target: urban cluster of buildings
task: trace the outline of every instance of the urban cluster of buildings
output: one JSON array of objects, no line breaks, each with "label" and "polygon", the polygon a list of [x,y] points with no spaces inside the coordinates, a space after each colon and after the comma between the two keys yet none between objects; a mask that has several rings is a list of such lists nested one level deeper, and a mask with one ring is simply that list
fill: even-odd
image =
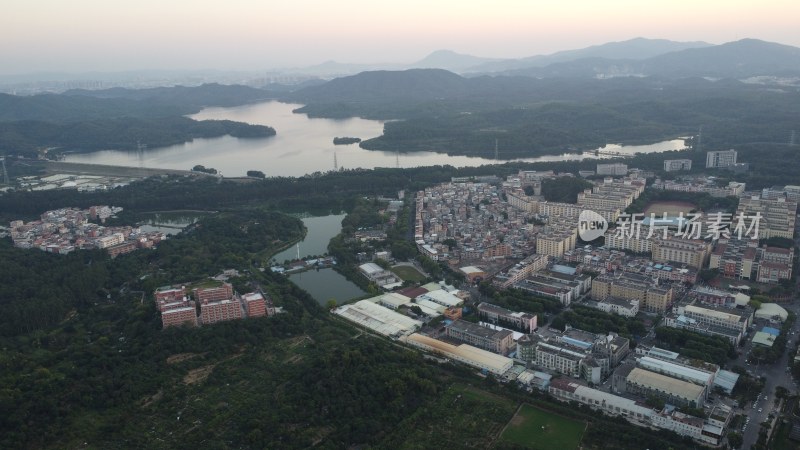
[{"label": "urban cluster of buildings", "polygon": [[[718,269],[721,276],[772,283],[791,278],[794,250],[761,245],[754,235],[737,240],[732,224],[710,239],[707,233],[691,235],[684,224],[673,221],[643,221],[639,234],[621,233],[616,228],[606,232],[604,246],[578,245],[578,218],[588,209],[613,224],[645,189],[644,180],[634,177],[624,164],[598,164],[597,174],[610,176],[596,182],[592,188],[579,193],[575,204],[544,201],[541,195],[543,181],[558,176],[552,172],[522,171],[504,180],[461,179],[416,193],[415,238],[422,254],[458,267],[470,282],[489,279],[497,288],[514,288],[557,300],[566,306],[576,301],[614,315],[633,317],[642,313],[663,318],[662,325],[723,337],[738,346],[757,317],[778,321],[786,319],[786,311],[774,304],[765,304],[757,313],[749,304],[749,296],[697,284],[702,269]],[[485,302],[474,306],[479,322],[470,316],[462,317],[462,307],[436,297],[451,293],[433,286],[397,291],[335,309],[335,313],[361,325],[436,355],[544,390],[565,401],[575,401],[644,426],[667,429],[711,445],[720,444],[732,411],[720,403],[709,406],[709,393],[716,390],[730,394],[739,376],[715,365],[682,357],[675,353],[642,344],[631,358],[629,340],[613,333],[597,334],[567,327],[565,331],[538,330],[538,316]],[[708,193],[716,197],[736,196],[741,200],[735,214],[721,214],[719,218],[760,217],[757,238],[784,237],[793,239],[800,186],[774,187],[755,194],[746,192],[744,183],[732,182],[720,187],[711,177],[656,182],[655,189]],[[736,168],[736,151],[709,152],[708,167]],[[665,172],[691,170],[691,160],[665,160]],[[766,326],[753,342],[758,345],[770,345],[778,330]],[[707,417],[696,417],[676,409],[705,407]],[[441,316],[444,323],[434,328],[425,324]],[[605,381],[611,383],[610,391],[594,388]],[[664,404],[654,408],[654,399]]]},{"label": "urban cluster of buildings", "polygon": [[707,193],[713,197],[724,197],[733,196],[738,197],[744,194],[746,185],[740,182],[730,181],[724,186],[720,186],[717,182],[715,178],[711,177],[697,176],[699,177],[691,177],[679,180],[666,180],[656,179],[651,186],[655,189],[684,192],[703,193]]},{"label": "urban cluster of buildings", "polygon": [[629,340],[614,333],[606,335],[586,332],[568,327],[563,333],[546,336],[538,334],[527,334],[520,337],[517,342],[517,359],[529,364],[576,378],[581,378],[591,383],[598,384],[610,375],[613,370],[627,355],[629,351]]},{"label": "urban cluster of buildings", "polygon": [[175,326],[193,326],[206,325],[224,321],[255,317],[272,316],[276,311],[270,298],[265,298],[262,293],[254,292],[240,295],[234,291],[231,284],[222,282],[219,286],[194,288],[190,291],[184,286],[168,286],[157,289],[154,294],[157,307],[161,314],[163,328]]},{"label": "urban cluster of buildings", "polygon": [[510,268],[497,274],[493,278],[493,283],[500,288],[514,287],[543,297],[556,299],[566,306],[587,292],[591,286],[591,276],[579,272],[573,267],[550,263],[553,258],[549,256],[540,254],[533,254]]},{"label": "urban cluster of buildings", "polygon": [[789,249],[769,246],[759,246],[759,241],[735,239],[719,239],[710,255],[709,269],[718,269],[721,275],[728,278],[752,280],[762,283],[777,283],[791,278],[794,256],[794,248]]},{"label": "urban cluster of buildings", "polygon": [[[424,254],[434,260],[481,260],[488,261],[510,257],[522,257],[531,253],[536,227],[526,221],[527,216],[524,212],[511,207],[502,200],[502,192],[498,187],[484,183],[464,182],[456,182],[439,185],[417,193],[415,219],[415,237],[419,250]],[[452,249],[443,242],[450,239],[457,243]]]},{"label": "urban cluster of buildings", "polygon": [[27,249],[35,248],[51,253],[66,254],[79,249],[104,249],[113,257],[142,248],[151,248],[165,238],[162,232],[145,232],[137,227],[126,226],[118,227],[106,227],[101,224],[107,219],[122,211],[122,208],[105,206],[93,206],[88,209],[66,208],[48,211],[42,214],[39,220],[28,222],[17,220],[10,223],[9,232],[16,247]]},{"label": "urban cluster of buildings", "polygon": [[748,306],[749,296],[742,294],[735,294],[722,290],[704,286],[695,286],[681,301],[676,303],[664,318],[664,325],[675,328],[685,329],[710,335],[722,336],[735,345],[739,344],[752,324],[755,316],[753,308]]},{"label": "urban cluster of buildings", "polygon": [[[420,252],[435,260],[451,260],[490,261],[508,258],[523,258],[533,253],[560,258],[566,252],[575,248],[578,238],[578,226],[577,219],[583,210],[593,210],[609,222],[615,222],[619,216],[645,189],[645,180],[606,178],[592,188],[578,194],[577,204],[544,201],[540,195],[542,180],[556,176],[551,172],[533,172],[523,171],[504,182],[502,187],[472,182],[447,183],[416,193],[415,236]],[[454,249],[444,243],[451,239],[457,244]]]}]

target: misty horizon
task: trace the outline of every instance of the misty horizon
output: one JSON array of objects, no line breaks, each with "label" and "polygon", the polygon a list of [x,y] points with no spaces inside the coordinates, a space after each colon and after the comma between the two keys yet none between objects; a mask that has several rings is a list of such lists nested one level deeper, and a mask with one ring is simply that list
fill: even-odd
[{"label": "misty horizon", "polygon": [[749,38],[800,47],[800,38],[793,23],[800,6],[777,0],[752,5],[709,2],[688,7],[672,2],[572,2],[568,5],[538,5],[509,1],[489,4],[484,2],[465,4],[443,1],[432,5],[414,1],[389,6],[352,0],[332,4],[310,0],[274,5],[253,5],[241,0],[233,0],[219,6],[182,2],[158,3],[148,0],[129,5],[86,0],[65,3],[49,0],[34,4],[12,0],[0,22],[7,38],[0,42],[0,55],[4,62],[0,74],[124,72],[160,70],[244,72],[282,70],[312,66],[331,61],[346,64],[402,64],[417,61],[434,51],[443,49],[484,58],[517,59],[641,37],[682,42],[703,41],[713,45]]}]

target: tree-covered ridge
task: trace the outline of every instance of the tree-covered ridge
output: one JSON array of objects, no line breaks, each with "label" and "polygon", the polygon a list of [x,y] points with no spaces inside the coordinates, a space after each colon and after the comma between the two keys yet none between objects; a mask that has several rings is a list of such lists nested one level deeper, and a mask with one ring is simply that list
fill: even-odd
[{"label": "tree-covered ridge", "polygon": [[0,153],[16,154],[34,158],[38,155],[37,150],[41,148],[54,148],[53,153],[67,152],[78,153],[110,149],[123,150],[137,150],[140,144],[152,148],[178,144],[198,138],[209,138],[227,135],[242,138],[272,137],[277,133],[271,127],[224,120],[220,121],[214,120],[197,121],[181,116],[160,118],[122,118],[100,119],[62,124],[38,121],[0,122]]},{"label": "tree-covered ridge", "polygon": [[497,139],[500,159],[523,158],[600,147],[609,143],[638,144],[693,135],[702,127],[704,144],[708,149],[736,147],[746,143],[786,143],[800,113],[800,94],[793,88],[753,85],[731,80],[710,81],[698,78],[667,80],[659,77],[611,79],[569,78],[485,77],[465,78],[433,69],[401,72],[372,72],[344,78],[289,94],[287,98],[307,103],[300,111],[313,116],[337,118],[357,116],[379,119],[396,119],[385,124],[384,135],[360,143],[364,149],[403,151],[429,150],[457,155],[493,157],[494,144]]},{"label": "tree-covered ridge", "polygon": [[269,92],[243,86],[228,86],[216,84],[206,84],[201,86],[191,87],[178,86],[147,89],[130,89],[116,88],[104,90],[75,90],[60,94],[43,94],[31,96],[18,96],[0,93],[0,121],[7,122],[30,120],[62,123],[126,117],[149,118],[180,116],[199,112],[203,107],[214,106],[226,107],[258,102],[269,98]]},{"label": "tree-covered ridge", "polygon": [[178,144],[197,138],[207,138],[228,135],[241,138],[266,137],[276,135],[272,127],[228,121],[195,121],[183,116],[195,113],[208,106],[236,106],[265,100],[269,95],[266,91],[242,86],[228,86],[209,84],[196,87],[177,87],[131,90],[118,88],[98,91],[75,90],[60,95],[48,94],[29,96],[0,95],[0,153],[17,154],[33,157],[37,155],[36,150],[42,148],[56,148],[60,151],[87,152],[110,149],[135,150],[141,143],[149,148]]}]

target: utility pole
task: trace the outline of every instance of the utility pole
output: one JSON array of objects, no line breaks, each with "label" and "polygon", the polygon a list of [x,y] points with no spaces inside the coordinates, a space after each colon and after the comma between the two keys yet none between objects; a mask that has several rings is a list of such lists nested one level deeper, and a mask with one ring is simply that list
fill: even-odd
[{"label": "utility pole", "polygon": [[337,153],[335,151],[334,153],[334,170],[337,171],[338,171]]},{"label": "utility pole", "polygon": [[495,139],[494,159],[496,162],[498,159],[498,139]]},{"label": "utility pole", "polygon": [[795,144],[796,135],[796,131],[794,130],[793,129],[790,136],[789,145],[790,146],[794,146]]}]

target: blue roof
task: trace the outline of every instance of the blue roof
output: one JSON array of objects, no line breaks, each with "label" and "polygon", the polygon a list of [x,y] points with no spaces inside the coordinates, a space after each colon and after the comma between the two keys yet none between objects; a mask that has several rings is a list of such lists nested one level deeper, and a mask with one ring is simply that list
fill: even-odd
[{"label": "blue roof", "polygon": [[767,333],[777,337],[778,336],[780,335],[780,330],[776,329],[777,328],[768,327],[764,326],[761,331],[765,333]]},{"label": "blue roof", "polygon": [[584,349],[592,347],[593,344],[565,336],[562,336],[561,340],[571,345],[573,345]]},{"label": "blue roof", "polygon": [[568,266],[555,264],[557,265],[552,265],[552,271],[560,273],[570,275],[574,275],[576,272],[576,268]]}]

